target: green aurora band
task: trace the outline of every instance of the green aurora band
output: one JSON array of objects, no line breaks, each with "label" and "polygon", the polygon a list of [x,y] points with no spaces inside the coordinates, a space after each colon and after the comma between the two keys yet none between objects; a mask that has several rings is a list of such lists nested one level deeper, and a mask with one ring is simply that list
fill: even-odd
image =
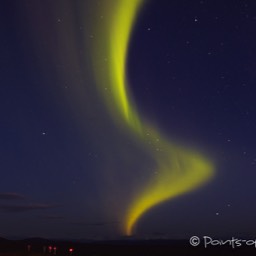
[{"label": "green aurora band", "polygon": [[95,38],[92,57],[93,58],[95,77],[98,85],[99,92],[101,92],[112,115],[118,126],[123,129],[126,128],[128,133],[130,133],[142,142],[155,162],[157,167],[157,175],[149,176],[148,182],[142,186],[128,206],[123,221],[123,231],[126,235],[130,235],[134,234],[136,224],[143,214],[150,209],[158,204],[177,196],[188,192],[199,187],[212,178],[214,173],[213,166],[209,161],[196,152],[169,142],[166,137],[162,134],[148,122],[142,121],[134,104],[129,90],[126,73],[126,69],[128,46],[132,28],[137,14],[143,3],[143,0],[109,0],[101,3],[100,7],[105,20],[96,26],[98,37]]}]

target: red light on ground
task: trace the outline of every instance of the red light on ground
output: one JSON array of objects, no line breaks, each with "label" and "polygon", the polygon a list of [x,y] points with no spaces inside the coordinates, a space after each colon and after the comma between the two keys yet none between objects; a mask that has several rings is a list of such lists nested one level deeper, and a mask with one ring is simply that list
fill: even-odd
[{"label": "red light on ground", "polygon": [[71,248],[70,247],[69,252],[73,252],[73,250],[75,249]]},{"label": "red light on ground", "polygon": [[49,248],[50,251],[52,248],[52,246],[47,247]]}]

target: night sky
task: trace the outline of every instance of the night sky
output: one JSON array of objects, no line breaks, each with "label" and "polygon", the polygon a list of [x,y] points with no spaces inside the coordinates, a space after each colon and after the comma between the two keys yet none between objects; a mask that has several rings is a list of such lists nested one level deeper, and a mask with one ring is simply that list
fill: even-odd
[{"label": "night sky", "polygon": [[256,86],[256,2],[252,0],[96,0],[43,0],[1,1],[0,16],[1,33],[0,38],[0,107],[1,111],[0,134],[0,236],[11,238],[40,237],[74,239],[80,238],[97,239],[114,239],[129,235],[139,238],[162,238],[187,239],[193,235],[203,235],[219,237],[256,237],[256,206],[255,202],[256,158]]}]

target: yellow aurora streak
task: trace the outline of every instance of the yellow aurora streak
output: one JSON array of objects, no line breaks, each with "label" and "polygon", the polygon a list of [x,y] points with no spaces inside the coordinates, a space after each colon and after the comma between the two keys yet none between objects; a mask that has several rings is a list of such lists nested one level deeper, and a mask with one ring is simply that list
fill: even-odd
[{"label": "yellow aurora streak", "polygon": [[138,137],[147,147],[148,152],[156,162],[157,172],[153,174],[149,172],[149,178],[148,183],[142,186],[141,190],[132,201],[128,207],[127,213],[124,219],[124,231],[126,235],[132,235],[135,230],[135,225],[140,217],[153,206],[199,187],[207,181],[213,176],[213,169],[212,164],[197,153],[168,142],[167,139],[148,123],[144,121],[140,118],[132,101],[129,91],[126,74],[126,66],[128,46],[132,27],[137,13],[143,1],[141,0],[108,0],[105,6],[102,3],[104,21],[99,24],[97,34],[99,35],[98,39],[94,45],[93,60],[94,60],[95,76],[98,80],[99,90],[102,92],[113,118],[121,125],[127,127],[130,132]]}]

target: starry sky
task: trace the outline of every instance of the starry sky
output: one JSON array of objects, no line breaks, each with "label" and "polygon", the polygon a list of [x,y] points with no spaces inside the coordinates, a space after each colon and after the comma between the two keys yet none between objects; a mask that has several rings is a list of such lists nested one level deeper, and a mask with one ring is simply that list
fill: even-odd
[{"label": "starry sky", "polygon": [[256,144],[255,130],[256,126],[255,82],[256,78],[256,3],[252,0],[160,0],[100,0],[96,1],[84,0],[43,0],[6,1],[1,2],[0,16],[1,36],[0,45],[0,107],[1,111],[0,134],[0,220],[0,237],[39,237],[74,239],[80,238],[97,239],[114,239],[129,235],[137,237],[187,239],[193,235],[252,237],[256,236],[255,214]]}]

